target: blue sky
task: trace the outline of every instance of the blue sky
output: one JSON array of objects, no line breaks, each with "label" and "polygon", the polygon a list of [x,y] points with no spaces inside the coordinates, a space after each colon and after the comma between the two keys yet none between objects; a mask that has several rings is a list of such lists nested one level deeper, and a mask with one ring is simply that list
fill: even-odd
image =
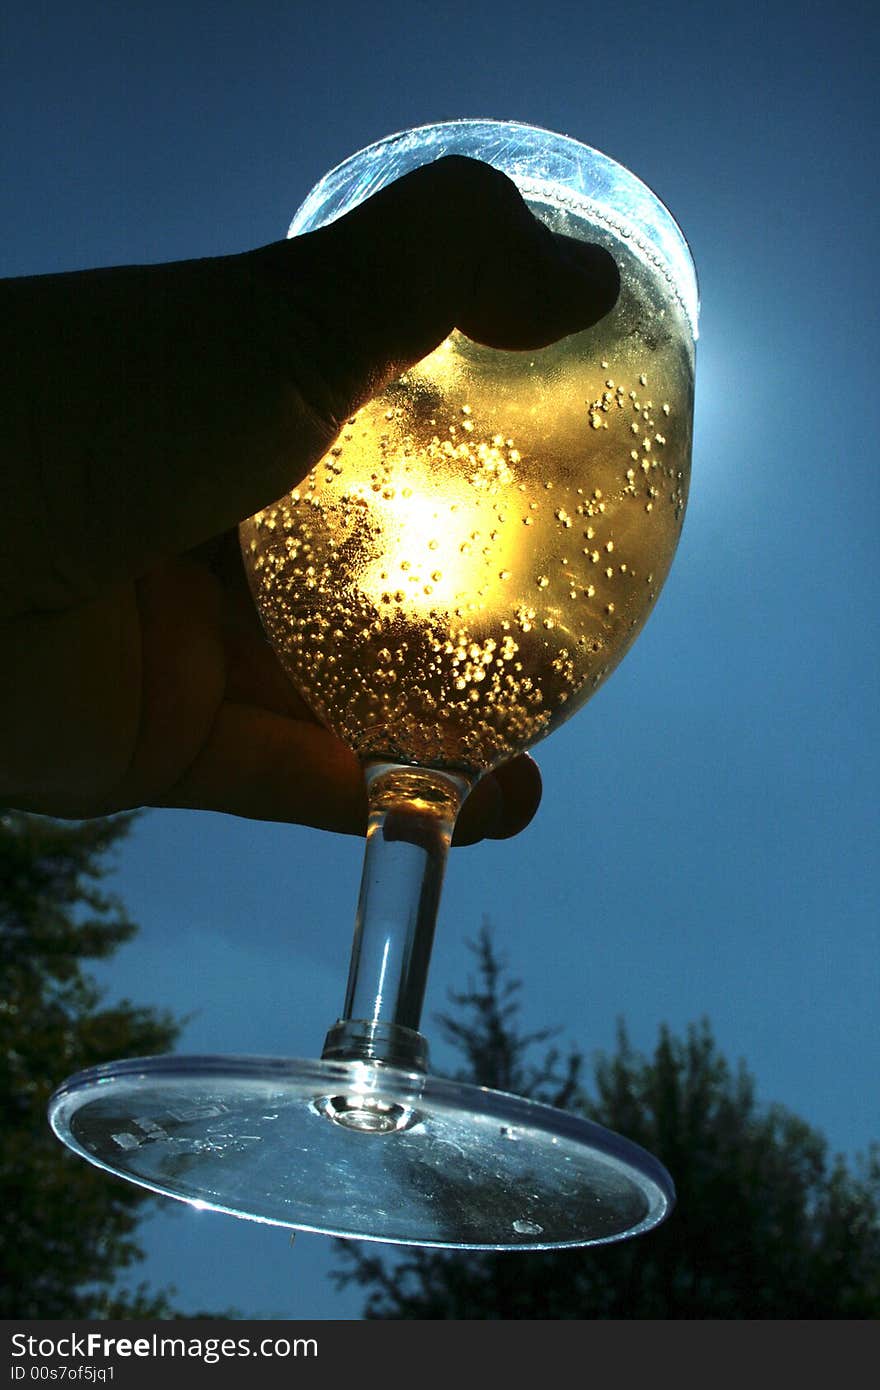
[{"label": "blue sky", "polygon": [[[878,433],[876,76],[880,33],[874,5],[794,3],[691,4],[428,4],[169,3],[8,4],[1,30],[3,275],[226,254],[278,239],[313,182],[348,153],[398,128],[456,116],[512,118],[559,130],[601,148],[658,191],[686,231],[699,270],[702,299],[692,497],[674,569],[648,627],[620,668],[582,712],[536,751],[546,786],[540,815],[521,839],[452,853],[425,1020],[471,969],[466,943],[487,916],[524,991],[529,1024],[557,1023],[585,1051],[613,1046],[616,1018],[625,1018],[635,1044],[650,1049],[662,1020],[679,1030],[706,1014],[726,1055],[749,1063],[763,1099],[784,1102],[851,1154],[880,1136],[877,1090],[878,904]],[[185,1051],[314,1054],[341,1006],[362,848],[353,840],[201,813],[148,812],[120,857],[115,885],[143,930],[104,973],[111,992],[195,1015],[182,1040]],[[360,1297],[335,1293],[325,1274],[335,1255],[330,1241],[261,1227],[168,1204],[144,1226],[147,1278],[177,1284],[183,1309],[236,1305],[246,1316],[357,1318]]]}]

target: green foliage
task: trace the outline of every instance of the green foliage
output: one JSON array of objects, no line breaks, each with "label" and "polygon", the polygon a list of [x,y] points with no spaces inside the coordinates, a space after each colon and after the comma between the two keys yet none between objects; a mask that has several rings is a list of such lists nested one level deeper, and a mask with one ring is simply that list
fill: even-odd
[{"label": "green foliage", "polygon": [[880,1151],[876,1147],[851,1171],[842,1157],[830,1158],[824,1137],[780,1105],[759,1106],[753,1080],[742,1063],[734,1070],[718,1052],[707,1021],[689,1027],[683,1039],[662,1028],[652,1057],[634,1050],[621,1024],[614,1054],[596,1059],[591,1094],[582,1083],[583,1059],[576,1051],[564,1059],[552,1049],[536,1067],[527,1056],[551,1034],[518,1032],[518,983],[508,980],[485,927],[477,944],[479,985],[452,999],[460,1013],[442,1020],[444,1031],[468,1060],[462,1079],[514,1091],[577,1111],[635,1140],[661,1159],[674,1177],[679,1201],[671,1217],[657,1230],[620,1244],[574,1251],[493,1254],[415,1250],[394,1261],[352,1243],[340,1243],[343,1266],[334,1274],[338,1284],[359,1283],[368,1293],[366,1317],[429,1319],[776,1319],[873,1318],[880,1314]]},{"label": "green foliage", "polygon": [[142,1258],[134,1233],[150,1194],[101,1172],[69,1153],[51,1134],[45,1112],[51,1092],[71,1071],[123,1056],[143,1055],[169,1050],[179,1029],[171,1016],[125,1003],[102,1009],[100,991],[82,969],[81,961],[106,958],[137,931],[116,899],[100,891],[108,856],[129,831],[130,816],[68,824],[14,811],[0,813],[0,1090],[4,1119],[0,1140],[0,1262],[4,1275],[0,1292],[0,1318],[69,1318],[174,1317],[166,1293],[148,1293],[142,1285],[132,1295],[115,1292],[117,1276]]}]

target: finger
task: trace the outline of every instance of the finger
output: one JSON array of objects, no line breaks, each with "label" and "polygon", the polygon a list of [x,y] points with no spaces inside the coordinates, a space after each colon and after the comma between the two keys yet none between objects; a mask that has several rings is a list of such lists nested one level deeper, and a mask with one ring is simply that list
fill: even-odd
[{"label": "finger", "polygon": [[531,213],[513,182],[493,167],[470,159],[449,156],[406,175],[325,228],[266,249],[256,257],[275,278],[283,298],[305,327],[311,324],[297,376],[317,412],[339,425],[367,395],[432,350],[455,327],[487,346],[514,350],[536,348],[595,323],[612,309],[619,292],[619,273],[611,255],[601,247],[554,234]]},{"label": "finger", "polygon": [[347,834],[364,835],[367,813],[366,791],[361,767],[355,756],[331,733],[315,723],[297,721],[255,706],[226,702],[221,706],[205,744],[177,784],[154,801],[154,805],[225,812],[252,819],[301,824]]},{"label": "finger", "polygon": [[[360,836],[366,831],[367,797],[362,768],[355,756],[330,732],[316,724],[293,720],[257,707],[227,702],[221,707],[208,740],[177,785],[152,803],[159,806],[217,811],[253,819],[301,824],[320,829]],[[533,816],[541,791],[536,767],[528,758],[519,758],[482,780],[463,808],[454,844],[473,844],[486,837],[505,838],[518,832]]]}]

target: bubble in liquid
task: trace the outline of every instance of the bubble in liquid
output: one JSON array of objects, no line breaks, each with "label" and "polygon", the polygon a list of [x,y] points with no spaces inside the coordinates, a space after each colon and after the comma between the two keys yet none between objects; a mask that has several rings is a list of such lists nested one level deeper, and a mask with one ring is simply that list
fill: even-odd
[{"label": "bubble in liquid", "polygon": [[521,1235],[540,1236],[543,1232],[543,1227],[538,1223],[525,1219],[517,1219],[512,1224],[514,1231]]}]

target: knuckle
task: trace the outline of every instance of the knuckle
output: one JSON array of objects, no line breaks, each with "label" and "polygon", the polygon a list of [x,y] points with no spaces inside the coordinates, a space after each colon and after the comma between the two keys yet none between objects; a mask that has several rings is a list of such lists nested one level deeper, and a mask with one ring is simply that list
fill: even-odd
[{"label": "knuckle", "polygon": [[475,199],[480,203],[500,208],[518,206],[521,201],[520,195],[511,179],[500,170],[480,160],[467,156],[453,154],[442,156],[427,167],[432,171],[432,176],[448,186],[450,193]]}]

